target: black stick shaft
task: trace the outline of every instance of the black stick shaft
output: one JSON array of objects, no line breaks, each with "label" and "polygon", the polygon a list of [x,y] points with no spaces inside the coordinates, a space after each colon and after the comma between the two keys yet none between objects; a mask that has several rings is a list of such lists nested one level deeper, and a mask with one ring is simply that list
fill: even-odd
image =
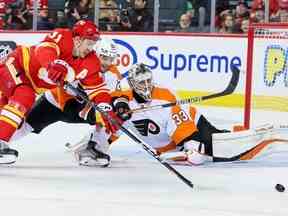
[{"label": "black stick shaft", "polygon": [[129,130],[124,127],[120,125],[118,121],[114,119],[112,119],[110,115],[102,110],[93,102],[88,99],[87,96],[80,91],[72,85],[71,84],[66,82],[64,86],[65,88],[71,90],[88,104],[92,106],[94,109],[98,111],[105,116],[108,120],[109,121],[118,126],[121,131],[122,131],[134,141],[139,144],[142,145],[143,149],[153,157],[160,163],[173,173],[181,180],[187,185],[192,188],[193,188],[193,183],[185,177],[178,171],[169,164],[161,159],[154,151],[150,146],[140,139]]}]

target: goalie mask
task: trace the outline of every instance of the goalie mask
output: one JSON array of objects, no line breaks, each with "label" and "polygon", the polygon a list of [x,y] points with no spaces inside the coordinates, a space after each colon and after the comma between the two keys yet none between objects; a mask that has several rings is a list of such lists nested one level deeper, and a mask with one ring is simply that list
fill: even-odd
[{"label": "goalie mask", "polygon": [[152,80],[152,72],[145,64],[141,63],[136,63],[138,64],[135,64],[129,69],[128,74],[128,82],[130,87],[141,97],[146,101],[151,101],[153,85]]}]

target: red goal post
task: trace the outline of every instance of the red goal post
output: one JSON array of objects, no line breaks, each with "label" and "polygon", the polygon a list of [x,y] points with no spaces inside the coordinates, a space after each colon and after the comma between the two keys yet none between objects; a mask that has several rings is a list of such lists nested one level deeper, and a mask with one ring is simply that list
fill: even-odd
[{"label": "red goal post", "polygon": [[271,123],[270,118],[273,112],[277,113],[279,112],[275,118],[276,122],[283,120],[288,122],[288,69],[287,65],[288,55],[288,23],[262,23],[260,24],[253,24],[249,26],[248,36],[246,70],[244,118],[244,128],[249,129],[254,123],[258,122],[252,118],[258,116],[252,111],[257,110],[264,110],[263,114],[257,115],[262,119],[261,123]]}]

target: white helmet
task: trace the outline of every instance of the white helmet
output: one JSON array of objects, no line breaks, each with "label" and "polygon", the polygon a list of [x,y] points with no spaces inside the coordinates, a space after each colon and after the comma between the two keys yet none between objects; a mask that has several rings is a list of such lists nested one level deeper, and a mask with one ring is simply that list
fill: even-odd
[{"label": "white helmet", "polygon": [[93,48],[97,55],[98,56],[105,56],[110,57],[114,59],[119,56],[118,52],[118,48],[114,41],[111,39],[105,38],[101,38],[101,39],[97,41]]},{"label": "white helmet", "polygon": [[152,72],[148,67],[148,66],[142,63],[137,63],[133,65],[132,66],[128,71],[128,75],[127,79],[130,87],[141,97],[146,101],[151,101],[152,97],[152,91],[153,87],[152,78]]}]

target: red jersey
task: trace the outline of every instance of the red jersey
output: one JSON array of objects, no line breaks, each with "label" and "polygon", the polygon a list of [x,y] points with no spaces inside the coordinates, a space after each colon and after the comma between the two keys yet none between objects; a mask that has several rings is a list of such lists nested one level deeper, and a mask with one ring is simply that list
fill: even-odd
[{"label": "red jersey", "polygon": [[[110,94],[110,90],[104,80],[102,76],[100,64],[100,60],[98,58],[94,53],[90,53],[84,59],[78,58],[73,61],[72,65],[75,70],[76,74],[76,80],[83,89],[88,96],[90,100],[94,101],[96,103],[107,102],[109,103],[111,99]],[[46,93],[46,95],[50,102],[61,109],[63,109],[67,101],[73,97],[64,91],[62,87],[58,87]]]},{"label": "red jersey", "polygon": [[50,84],[43,80],[43,76],[47,76],[47,68],[50,62],[54,61],[56,59],[61,59],[65,61],[71,65],[73,59],[72,55],[73,45],[73,41],[72,34],[71,30],[65,29],[57,29],[50,33],[46,37],[39,45],[30,47],[22,46],[17,47],[15,51],[11,53],[8,57],[14,57],[15,61],[15,66],[19,71],[24,72],[26,77],[27,77],[33,88],[37,93],[41,93],[48,89],[54,88],[56,84],[50,83]]}]

